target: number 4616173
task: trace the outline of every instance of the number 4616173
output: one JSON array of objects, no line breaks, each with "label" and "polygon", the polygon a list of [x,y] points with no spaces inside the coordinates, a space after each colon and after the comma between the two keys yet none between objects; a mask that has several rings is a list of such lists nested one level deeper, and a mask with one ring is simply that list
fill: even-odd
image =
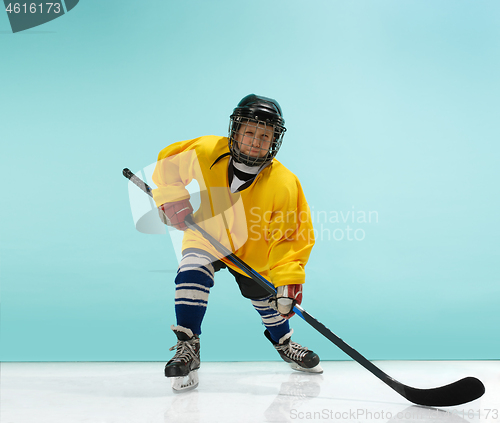
[{"label": "number 4616173", "polygon": [[9,3],[6,8],[7,13],[16,13],[14,14],[23,13],[52,13],[61,13],[61,3],[29,3]]}]

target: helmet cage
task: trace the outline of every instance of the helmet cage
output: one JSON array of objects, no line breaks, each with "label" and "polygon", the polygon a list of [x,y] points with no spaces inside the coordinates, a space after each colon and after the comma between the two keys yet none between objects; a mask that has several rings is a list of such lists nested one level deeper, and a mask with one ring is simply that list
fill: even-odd
[{"label": "helmet cage", "polygon": [[[260,166],[271,162],[278,152],[281,146],[283,137],[286,129],[280,122],[272,122],[273,119],[260,120],[256,115],[254,119],[233,114],[230,118],[228,143],[229,145],[229,149],[234,160],[249,166]],[[240,130],[245,128],[250,123],[251,123],[265,130],[269,128],[273,131],[273,138],[265,155],[251,156],[243,153],[238,146],[238,142],[235,137],[239,134],[241,137],[243,134]]]}]

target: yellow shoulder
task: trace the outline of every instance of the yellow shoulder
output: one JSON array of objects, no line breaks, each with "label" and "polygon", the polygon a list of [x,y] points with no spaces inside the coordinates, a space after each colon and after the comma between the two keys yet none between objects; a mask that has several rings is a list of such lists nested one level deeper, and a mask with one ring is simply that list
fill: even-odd
[{"label": "yellow shoulder", "polygon": [[225,147],[227,150],[228,141],[226,137],[210,135],[207,136],[203,136],[192,139],[176,142],[161,150],[158,156],[158,160],[160,160],[183,152],[195,149],[198,154],[209,156],[215,153],[216,154],[219,150],[223,151]]},{"label": "yellow shoulder", "polygon": [[288,203],[290,200],[295,201],[302,193],[302,189],[298,177],[281,163],[278,160],[274,159],[269,169],[267,184],[269,184],[269,188],[273,189],[273,193],[278,202]]}]

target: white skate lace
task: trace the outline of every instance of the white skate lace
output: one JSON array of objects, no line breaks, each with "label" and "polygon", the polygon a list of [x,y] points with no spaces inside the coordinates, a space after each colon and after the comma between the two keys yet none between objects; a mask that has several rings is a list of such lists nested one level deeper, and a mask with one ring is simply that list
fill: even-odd
[{"label": "white skate lace", "polygon": [[308,348],[304,347],[297,343],[290,341],[289,343],[282,345],[275,346],[277,349],[283,351],[285,355],[293,360],[302,361],[305,356],[309,351]]},{"label": "white skate lace", "polygon": [[180,360],[186,363],[193,359],[197,358],[197,354],[195,350],[195,343],[200,342],[196,339],[189,341],[183,341],[179,340],[174,346],[169,349],[169,351],[177,350],[174,356],[171,361]]}]

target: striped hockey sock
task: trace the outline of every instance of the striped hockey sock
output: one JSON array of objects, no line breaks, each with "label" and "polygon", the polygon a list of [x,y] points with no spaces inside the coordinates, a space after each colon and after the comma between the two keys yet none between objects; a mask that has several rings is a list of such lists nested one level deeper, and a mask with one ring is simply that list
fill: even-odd
[{"label": "striped hockey sock", "polygon": [[269,332],[273,340],[277,342],[284,336],[290,332],[289,321],[281,316],[278,312],[269,305],[269,301],[273,296],[269,296],[262,299],[256,300],[251,300],[252,304],[256,310],[260,314],[263,323]]},{"label": "striped hockey sock", "polygon": [[201,253],[191,251],[184,255],[180,263],[175,282],[176,286],[175,303],[175,309],[177,321],[177,325],[191,329],[194,334],[201,335],[201,324],[206,311],[210,289],[214,284],[214,269],[211,263],[211,258]]}]

